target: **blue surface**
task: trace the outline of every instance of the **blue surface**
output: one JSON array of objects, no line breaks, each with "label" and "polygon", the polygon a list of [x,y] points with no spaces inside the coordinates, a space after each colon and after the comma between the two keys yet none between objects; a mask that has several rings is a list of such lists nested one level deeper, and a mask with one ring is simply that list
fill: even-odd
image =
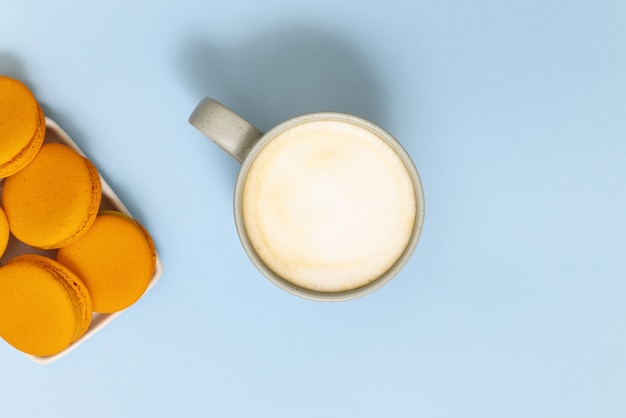
[{"label": "blue surface", "polygon": [[[39,366],[0,340],[0,388],[3,417],[71,417],[204,416],[229,417],[514,417],[625,418],[626,414],[626,3],[620,0],[552,1],[344,1],[286,2],[282,0],[213,2],[192,0],[141,2],[114,0],[104,2],[23,0],[3,3],[0,28],[0,73],[20,78],[33,89],[48,116],[60,124],[91,159],[133,213],[153,233],[165,270],[157,287],[95,337],[55,364]],[[417,250],[404,271],[380,291],[359,300],[335,304],[307,301],[283,292],[261,276],[248,261],[237,238],[232,215],[232,193],[238,164],[187,124],[187,117],[201,98],[208,95],[225,103],[264,130],[295,114],[321,110],[345,111],[368,118],[392,132],[411,154],[422,177],[426,198],[426,224]]]}]

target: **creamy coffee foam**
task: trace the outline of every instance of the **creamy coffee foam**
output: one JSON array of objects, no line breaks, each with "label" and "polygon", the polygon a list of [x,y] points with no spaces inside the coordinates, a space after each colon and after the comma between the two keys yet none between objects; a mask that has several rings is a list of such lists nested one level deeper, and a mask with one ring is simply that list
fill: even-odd
[{"label": "creamy coffee foam", "polygon": [[322,292],[342,291],[361,287],[383,275],[400,257],[410,240],[416,217],[416,197],[410,175],[399,156],[382,138],[366,129],[348,122],[333,120],[314,120],[296,125],[281,133],[264,147],[252,164],[243,186],[242,210],[244,224],[252,246],[264,263],[278,275],[299,287]]}]

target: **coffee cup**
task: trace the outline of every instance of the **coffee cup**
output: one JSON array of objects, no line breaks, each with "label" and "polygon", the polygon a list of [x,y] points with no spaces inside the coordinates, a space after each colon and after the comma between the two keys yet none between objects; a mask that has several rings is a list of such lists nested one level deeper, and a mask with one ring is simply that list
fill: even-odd
[{"label": "coffee cup", "polygon": [[371,122],[349,114],[330,112],[311,113],[289,119],[264,133],[227,107],[210,98],[204,98],[188,118],[190,123],[234,158],[241,163],[234,194],[234,214],[237,232],[245,252],[261,273],[279,287],[295,295],[318,301],[342,301],[366,295],[386,284],[402,269],[414,251],[422,230],[424,218],[424,197],[420,177],[408,153],[389,133]]}]

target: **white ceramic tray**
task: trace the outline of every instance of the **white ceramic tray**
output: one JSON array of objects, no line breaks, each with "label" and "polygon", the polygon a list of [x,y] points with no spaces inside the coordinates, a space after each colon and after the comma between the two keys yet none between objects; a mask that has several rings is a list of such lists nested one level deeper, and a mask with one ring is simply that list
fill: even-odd
[{"label": "white ceramic tray", "polygon": [[[51,356],[43,357],[27,355],[32,360],[41,364],[46,364],[51,363],[66,355],[97,333],[104,327],[124,311],[121,311],[110,314],[93,313],[91,324],[89,328],[85,334],[66,349],[59,353]],[[17,240],[11,235],[6,251],[0,259],[2,265],[15,256],[26,253],[42,254],[54,258],[56,254],[54,250],[50,251],[35,249]],[[46,131],[44,143],[61,143],[69,146],[84,156],[84,154],[66,133],[52,120],[46,117]],[[102,199],[100,209],[103,210],[107,209],[116,210],[132,216],[122,202],[101,175],[102,191]],[[149,285],[147,290],[151,289],[158,281],[162,272],[162,267],[160,259],[157,252],[155,273]],[[0,179],[0,193],[4,182],[4,179]]]}]

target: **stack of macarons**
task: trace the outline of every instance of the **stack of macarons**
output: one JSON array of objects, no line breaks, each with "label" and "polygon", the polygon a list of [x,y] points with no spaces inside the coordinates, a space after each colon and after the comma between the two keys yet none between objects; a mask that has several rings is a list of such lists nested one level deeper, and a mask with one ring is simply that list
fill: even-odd
[{"label": "stack of macarons", "polygon": [[10,237],[33,249],[32,254],[19,254],[0,266],[0,336],[17,349],[34,356],[48,356],[60,353],[88,331],[93,312],[110,313],[121,311],[136,302],[146,290],[156,270],[156,250],[150,235],[140,223],[124,213],[101,209],[102,185],[100,176],[93,163],[67,145],[45,142],[45,119],[39,104],[29,89],[20,81],[0,75],[0,186],[2,190],[2,204],[0,208],[0,257],[5,251]]},{"label": "stack of macarons", "polygon": [[62,351],[84,334],[88,328],[92,317],[92,305],[90,296],[83,281],[68,268],[48,257],[28,254],[15,257],[0,269],[0,330],[2,338],[19,350],[32,355],[41,356],[50,356]]}]

